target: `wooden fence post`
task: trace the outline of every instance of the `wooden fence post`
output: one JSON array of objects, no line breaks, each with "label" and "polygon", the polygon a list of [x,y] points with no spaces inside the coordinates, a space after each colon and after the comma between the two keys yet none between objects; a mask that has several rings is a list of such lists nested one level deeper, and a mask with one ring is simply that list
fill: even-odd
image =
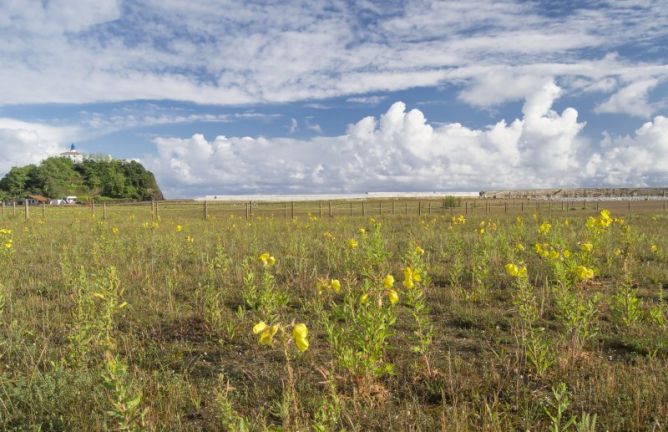
[{"label": "wooden fence post", "polygon": [[379,216],[382,216],[382,202],[383,201],[379,202]]},{"label": "wooden fence post", "polygon": [[250,211],[249,204],[247,201],[245,204],[245,219],[248,220],[250,216]]},{"label": "wooden fence post", "polygon": [[504,202],[504,213],[507,214],[507,202]]},{"label": "wooden fence post", "polygon": [[155,220],[158,221],[160,220],[159,207],[159,201],[156,201],[155,204]]},{"label": "wooden fence post", "polygon": [[395,203],[393,200],[391,203],[391,212],[394,217],[395,214]]},{"label": "wooden fence post", "polygon": [[465,201],[465,215],[468,215],[468,203],[469,202]]},{"label": "wooden fence post", "polygon": [[294,211],[294,201],[291,201],[291,219],[294,219],[295,218]]},{"label": "wooden fence post", "polygon": [[428,215],[431,215],[431,201],[429,201],[428,204]]},{"label": "wooden fence post", "polygon": [[29,219],[29,207],[28,198],[27,200],[26,198],[25,203],[24,220],[27,222]]},{"label": "wooden fence post", "polygon": [[332,211],[332,204],[330,200],[328,203],[329,217],[331,218],[333,216]]},{"label": "wooden fence post", "polygon": [[322,203],[323,202],[319,201],[319,218],[322,218]]},{"label": "wooden fence post", "polygon": [[421,216],[422,210],[421,205],[421,201],[418,201],[418,216]]},{"label": "wooden fence post", "polygon": [[208,220],[208,201],[206,200],[204,200],[203,206],[203,210],[204,220]]},{"label": "wooden fence post", "polygon": [[362,201],[362,215],[364,218],[365,214],[365,203],[366,202]]},{"label": "wooden fence post", "polygon": [[12,202],[13,206],[13,217],[16,217],[16,202],[15,200]]}]

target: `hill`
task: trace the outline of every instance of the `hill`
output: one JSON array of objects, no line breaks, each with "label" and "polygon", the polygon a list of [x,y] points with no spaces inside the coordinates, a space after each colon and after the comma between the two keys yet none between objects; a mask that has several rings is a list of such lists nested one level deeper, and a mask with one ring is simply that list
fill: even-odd
[{"label": "hill", "polygon": [[164,199],[160,189],[153,174],[136,161],[122,161],[118,160],[102,161],[92,159],[77,163],[65,157],[51,157],[43,161],[38,165],[29,165],[21,167],[13,167],[0,181],[0,199],[19,199],[24,197],[28,194],[38,194],[51,198],[60,198],[71,195],[75,195],[82,199],[115,199],[144,201],[153,199],[160,200]]}]

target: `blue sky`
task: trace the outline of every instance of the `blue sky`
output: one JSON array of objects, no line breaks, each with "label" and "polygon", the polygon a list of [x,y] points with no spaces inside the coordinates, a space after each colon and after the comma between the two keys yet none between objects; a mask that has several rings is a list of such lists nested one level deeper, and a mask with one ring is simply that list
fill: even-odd
[{"label": "blue sky", "polygon": [[665,1],[600,1],[586,2],[494,1],[319,1],[97,0],[5,0],[0,11],[0,175],[14,165],[37,162],[75,142],[81,151],[138,159],[154,172],[169,198],[208,194],[464,190],[557,186],[666,186],[668,182],[668,12]]}]

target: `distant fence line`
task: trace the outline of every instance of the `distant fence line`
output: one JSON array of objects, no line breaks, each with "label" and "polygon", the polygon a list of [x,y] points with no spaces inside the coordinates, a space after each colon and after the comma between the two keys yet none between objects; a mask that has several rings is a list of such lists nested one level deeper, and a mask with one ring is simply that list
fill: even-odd
[{"label": "distant fence line", "polygon": [[594,213],[606,208],[617,214],[628,214],[644,212],[666,212],[668,199],[632,199],[607,201],[575,199],[566,200],[470,199],[391,199],[353,200],[264,202],[254,201],[156,201],[125,203],[110,203],[79,205],[30,205],[27,201],[22,205],[7,205],[3,202],[0,216],[2,219],[23,217],[27,222],[32,216],[46,218],[89,212],[104,219],[116,216],[126,216],[130,211],[142,217],[155,220],[165,218],[223,218],[233,216],[248,219],[259,217],[269,217],[289,219],[310,216],[320,217],[413,216],[445,215],[486,216],[499,216],[505,214],[553,214]]}]

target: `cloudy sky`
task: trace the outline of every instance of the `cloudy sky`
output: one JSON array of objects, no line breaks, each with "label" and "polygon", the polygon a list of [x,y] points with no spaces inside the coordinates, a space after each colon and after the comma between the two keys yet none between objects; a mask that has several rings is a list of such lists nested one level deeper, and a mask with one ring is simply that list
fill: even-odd
[{"label": "cloudy sky", "polygon": [[352,1],[116,0],[2,0],[0,11],[0,176],[12,166],[36,162],[75,143],[85,153],[107,153],[119,158],[136,158],[152,170],[169,198],[215,194],[471,190],[555,186],[668,186],[668,5],[665,0],[519,1],[469,0],[465,2],[365,0]]}]

